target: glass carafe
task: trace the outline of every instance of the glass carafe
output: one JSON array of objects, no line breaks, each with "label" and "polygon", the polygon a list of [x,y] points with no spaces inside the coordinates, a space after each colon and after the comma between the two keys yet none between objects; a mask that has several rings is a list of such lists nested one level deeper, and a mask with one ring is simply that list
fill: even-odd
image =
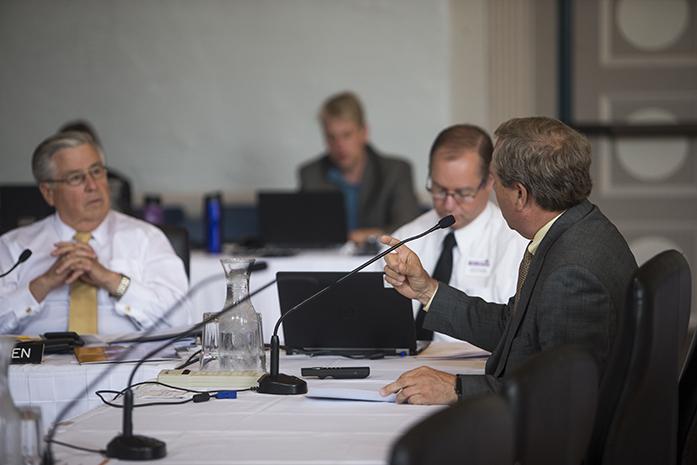
[{"label": "glass carafe", "polygon": [[260,315],[256,313],[250,298],[245,300],[249,293],[249,268],[254,262],[254,258],[248,257],[221,258],[221,263],[225,273],[227,289],[225,308],[238,304],[219,318],[219,351],[220,370],[265,372],[266,362]]},{"label": "glass carafe", "polygon": [[16,342],[15,338],[7,336],[0,336],[0,456],[3,464],[10,465],[28,465],[40,463],[40,457],[42,448],[40,410],[33,407],[19,408],[15,406],[10,393],[8,380],[9,366],[13,349]]}]

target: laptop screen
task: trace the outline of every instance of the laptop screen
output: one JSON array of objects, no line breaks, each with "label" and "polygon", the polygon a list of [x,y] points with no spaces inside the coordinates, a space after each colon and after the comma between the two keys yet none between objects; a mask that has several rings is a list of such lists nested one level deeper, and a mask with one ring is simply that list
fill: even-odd
[{"label": "laptop screen", "polygon": [[0,186],[0,235],[8,231],[18,227],[27,225],[39,220],[53,213],[54,209],[46,203],[38,188],[35,184],[28,184],[24,185],[6,185]]},{"label": "laptop screen", "polygon": [[[416,344],[413,313],[411,301],[385,285],[382,272],[363,272],[352,276],[340,285],[297,310],[283,322],[285,344],[289,353],[305,351],[340,354],[366,354],[380,352],[387,354],[416,354]],[[309,296],[334,282],[346,273],[340,272],[277,272],[280,308],[282,315]]]},{"label": "laptop screen", "polygon": [[258,192],[258,199],[260,233],[264,243],[268,245],[303,248],[322,248],[343,245],[347,239],[346,217],[343,196],[340,192]]}]

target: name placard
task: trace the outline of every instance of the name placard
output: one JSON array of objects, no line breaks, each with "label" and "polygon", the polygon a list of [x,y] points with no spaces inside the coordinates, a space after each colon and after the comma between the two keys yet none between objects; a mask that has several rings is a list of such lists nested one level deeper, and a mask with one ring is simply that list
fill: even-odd
[{"label": "name placard", "polygon": [[20,342],[15,345],[11,352],[11,364],[40,364],[42,360],[44,349],[44,343],[39,341],[29,341],[25,342]]}]

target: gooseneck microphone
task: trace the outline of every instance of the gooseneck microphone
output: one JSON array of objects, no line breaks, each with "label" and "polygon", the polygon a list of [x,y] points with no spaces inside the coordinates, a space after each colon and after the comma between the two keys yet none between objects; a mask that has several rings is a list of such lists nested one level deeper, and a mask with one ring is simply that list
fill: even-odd
[{"label": "gooseneck microphone", "polygon": [[381,258],[407,243],[420,238],[440,229],[448,228],[455,223],[454,215],[449,215],[439,220],[436,225],[421,233],[403,240],[392,246],[346,274],[334,282],[304,300],[290,309],[277,320],[270,342],[270,371],[259,379],[259,384],[257,392],[269,394],[288,395],[303,394],[307,392],[307,385],[305,381],[297,377],[279,373],[279,358],[280,346],[278,332],[280,325],[285,318],[298,309],[339,285],[344,281]]},{"label": "gooseneck microphone", "polygon": [[29,249],[24,249],[16,262],[9,270],[1,274],[0,273],[0,278],[1,278],[9,274],[16,268],[21,264],[30,258],[33,252]]}]

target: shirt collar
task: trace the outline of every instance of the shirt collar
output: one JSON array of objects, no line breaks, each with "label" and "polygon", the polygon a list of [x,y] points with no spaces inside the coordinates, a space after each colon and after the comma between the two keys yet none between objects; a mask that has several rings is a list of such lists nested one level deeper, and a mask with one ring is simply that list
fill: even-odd
[{"label": "shirt collar", "polygon": [[454,231],[455,238],[458,245],[469,243],[481,236],[484,229],[491,218],[493,213],[492,204],[488,201],[485,209],[473,220],[467,225]]},{"label": "shirt collar", "polygon": [[[56,212],[54,215],[53,224],[60,241],[67,242],[73,241],[75,236],[76,230],[64,223],[60,218],[59,214]],[[92,231],[92,239],[97,244],[104,244],[108,238],[108,225],[113,214],[110,210],[105,218],[96,229]]]},{"label": "shirt collar", "polygon": [[565,211],[563,211],[556,216],[539,229],[535,234],[532,241],[528,246],[528,251],[533,255],[534,255],[540,244],[552,226],[556,221]]},{"label": "shirt collar", "polygon": [[110,210],[104,219],[95,230],[92,231],[92,237],[97,245],[104,245],[107,241],[109,236],[108,231],[110,223],[114,213]]}]

